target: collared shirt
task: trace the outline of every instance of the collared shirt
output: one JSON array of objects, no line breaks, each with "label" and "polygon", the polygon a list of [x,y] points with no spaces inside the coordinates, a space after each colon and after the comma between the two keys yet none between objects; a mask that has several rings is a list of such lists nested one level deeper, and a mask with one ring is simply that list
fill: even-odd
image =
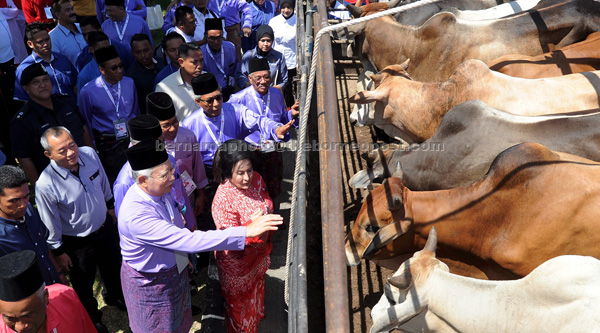
[{"label": "collared shirt", "polygon": [[58,249],[62,244],[62,235],[84,237],[99,229],[106,220],[107,208],[106,202],[112,198],[109,182],[96,152],[91,147],[79,147],[79,166],[78,175],[65,168],[58,166],[53,160],[44,170],[36,183],[36,203],[42,220],[49,231],[48,243],[52,249]]},{"label": "collared shirt", "polygon": [[174,63],[170,63],[162,69],[156,76],[154,82],[154,90],[156,90],[157,85],[167,77],[172,74],[178,71],[179,68],[176,67],[172,64]]},{"label": "collared shirt", "polygon": [[207,8],[211,10],[221,17],[225,17],[225,27],[228,27],[237,24],[241,22],[240,13],[241,11],[243,13],[244,19],[241,25],[242,28],[246,27],[251,28],[252,26],[252,11],[249,4],[244,0],[211,0],[208,4]]},{"label": "collared shirt", "polygon": [[[9,0],[7,3],[8,8],[0,8],[0,12],[4,15],[5,21],[1,24],[7,24],[9,38],[12,44],[12,50],[14,53],[14,63],[17,64],[21,63],[28,55],[24,41],[24,33],[26,25],[25,17],[22,10],[18,8]],[[4,49],[0,46],[0,50]],[[4,36],[1,33],[0,36]]]},{"label": "collared shirt", "polygon": [[[93,333],[97,332],[94,325],[74,290],[70,287],[60,284],[46,285],[48,293],[48,303],[46,306],[46,333]],[[5,324],[4,320],[0,319],[0,333],[15,333]]]},{"label": "collared shirt", "polygon": [[126,71],[125,75],[133,79],[136,87],[138,99],[138,104],[141,114],[146,114],[146,96],[154,90],[154,82],[157,75],[165,66],[164,60],[157,58],[153,58],[154,68],[150,68],[146,67],[137,61]]},{"label": "collared shirt", "polygon": [[55,0],[27,0],[21,2],[25,18],[28,24],[35,22],[48,23],[53,23],[52,19],[47,17],[44,8],[48,7],[48,9]]},{"label": "collared shirt", "polygon": [[60,279],[50,259],[48,247],[46,240],[49,234],[47,229],[42,222],[38,214],[30,203],[28,206],[23,221],[18,221],[7,219],[0,217],[0,257],[17,251],[26,250],[30,250],[35,252],[37,257],[38,263],[45,282],[48,286],[55,283],[60,283]]},{"label": "collared shirt", "polygon": [[171,28],[168,32],[167,30],[167,34],[171,32],[175,32],[184,38],[185,42],[187,43],[191,43],[193,40],[194,36],[187,35],[187,34],[177,27],[173,27],[175,28]]},{"label": "collared shirt", "polygon": [[[146,19],[147,15],[147,8],[143,0],[124,0],[124,6],[127,12],[136,16],[144,20]],[[106,16],[106,9],[105,0],[96,0],[96,14],[98,19],[100,23],[111,20]],[[141,9],[135,9],[139,7]]]},{"label": "collared shirt", "polygon": [[170,214],[164,201],[170,206],[172,211],[177,212],[172,196],[168,193],[161,197],[153,196],[146,193],[136,184],[129,189],[122,203],[123,208],[118,215],[118,225],[122,258],[135,270],[143,272],[156,272],[176,266],[175,251],[194,253],[202,251],[223,250],[244,250],[246,227],[231,228],[221,231],[191,231],[183,227],[183,221],[180,214]]},{"label": "collared shirt", "polygon": [[179,127],[176,136],[174,140],[169,140],[165,139],[165,147],[170,156],[175,158],[177,167],[181,173],[186,172],[192,178],[198,189],[204,188],[208,183],[205,172],[205,170],[200,151],[193,148],[198,145],[198,141],[194,133],[190,130],[184,127]]},{"label": "collared shirt", "polygon": [[[201,154],[205,165],[212,165],[214,154],[220,144],[230,139],[242,139],[253,132],[258,131],[262,132],[267,139],[274,140],[278,142],[289,140],[289,134],[282,140],[278,139],[275,130],[283,124],[275,122],[266,117],[257,115],[242,105],[237,104],[223,103],[221,113],[224,117],[224,123],[222,135],[221,134],[221,115],[214,117],[206,117],[203,110],[200,109],[182,121],[182,126],[191,130],[197,137]],[[216,142],[211,136],[211,132],[217,141],[221,138],[220,142]],[[206,126],[211,130],[209,131]]]},{"label": "collared shirt", "polygon": [[[167,35],[169,30],[174,27],[175,27],[175,21],[174,23],[175,17],[175,13],[176,9],[182,6],[184,6],[181,0],[176,4],[178,5],[173,6],[168,10],[167,10],[165,14],[163,23],[162,28],[161,28],[164,34]],[[189,4],[191,5],[185,5],[193,9],[194,8],[193,4]]]},{"label": "collared shirt", "polygon": [[31,100],[25,104],[17,114],[11,119],[10,131],[13,156],[19,158],[31,158],[39,174],[43,171],[50,161],[44,154],[44,150],[40,143],[40,139],[42,135],[48,128],[56,126],[64,126],[70,131],[76,143],[81,146],[85,144],[84,137],[83,120],[75,103],[67,96],[63,96],[55,93],[51,98],[54,110],[51,110]]},{"label": "collared shirt", "polygon": [[52,51],[58,53],[65,55],[75,67],[78,55],[82,50],[87,48],[87,44],[82,34],[78,23],[75,23],[76,32],[74,33],[67,28],[60,24],[56,24],[58,25],[48,33],[52,42]]},{"label": "collared shirt", "polygon": [[[285,59],[282,54],[278,51],[271,49],[266,56],[271,72],[272,85],[278,85],[283,87],[288,82],[287,74],[288,70],[286,64]],[[249,76],[248,66],[249,60],[254,57],[263,58],[257,51],[257,47],[244,53],[236,74],[236,82],[239,87],[246,87],[249,83],[248,74]]]},{"label": "collared shirt", "polygon": [[[137,95],[134,82],[131,78],[124,76],[121,82],[121,96],[118,100],[119,104],[118,115],[115,106],[108,96],[102,84],[103,76],[101,75],[94,80],[86,84],[81,90],[79,97],[79,103],[80,111],[90,131],[96,130],[102,133],[115,134],[114,121],[120,119],[128,120],[140,114]],[[106,83],[107,89],[112,92],[117,90],[118,83],[113,85]],[[118,99],[113,97],[116,104]]]},{"label": "collared shirt", "polygon": [[[135,60],[130,50],[121,43],[117,41],[109,39],[109,43],[114,46],[120,58],[124,65],[124,71],[128,70]],[[94,58],[93,54],[90,52],[88,47],[86,47],[78,54],[75,66],[80,73],[86,65],[91,62]],[[81,88],[79,86],[79,91]]]},{"label": "collared shirt", "polygon": [[275,3],[271,1],[267,0],[263,4],[259,6],[253,1],[249,2],[252,13],[252,32],[250,36],[242,39],[243,43],[242,47],[244,51],[249,50],[257,46],[256,36],[257,30],[260,25],[267,25],[272,18],[277,15],[277,11]]},{"label": "collared shirt", "polygon": [[183,120],[199,108],[199,107],[195,101],[195,95],[192,86],[184,82],[183,78],[181,76],[180,70],[170,75],[157,85],[155,91],[160,92],[164,92],[168,94],[172,97],[173,102],[176,112],[177,117],[182,121]]},{"label": "collared shirt", "polygon": [[[180,172],[174,157],[169,156],[169,159],[175,167],[175,173],[174,171],[175,179],[171,192],[179,208],[183,209],[185,206],[185,212],[186,226],[190,229],[195,228],[195,216],[180,176]],[[118,216],[122,202],[129,188],[136,183],[132,177],[132,171],[130,163],[126,162],[121,169],[113,185],[113,190],[115,201],[115,214]]]},{"label": "collared shirt", "polygon": [[[279,123],[285,124],[292,120],[291,111],[286,111],[284,96],[279,89],[271,87],[270,86],[268,94],[262,95],[255,90],[253,86],[250,86],[232,95],[231,96],[228,102],[234,104],[242,104],[257,115],[265,115],[267,101],[269,101],[267,117],[272,120]],[[260,132],[256,131],[246,137],[245,141],[259,147],[261,142],[260,136]],[[259,104],[257,105],[256,100]]]},{"label": "collared shirt", "polygon": [[34,52],[29,56],[17,67],[15,84],[14,99],[25,101],[29,99],[28,95],[20,84],[21,75],[25,68],[34,63],[41,63],[46,69],[51,80],[53,89],[51,93],[56,94],[69,95],[74,101],[76,100],[73,88],[77,82],[77,72],[73,65],[66,56],[58,53],[52,52],[50,63],[47,62],[40,57]]},{"label": "collared shirt", "polygon": [[[123,20],[116,22],[119,30],[123,35],[122,40],[120,37],[115,26],[115,22],[110,18],[102,23],[102,30],[109,38],[121,42],[131,53],[131,47],[130,43],[133,36],[138,33],[142,33],[148,35],[152,45],[154,45],[151,32],[145,20],[139,16],[127,14]],[[125,23],[129,17],[126,28]],[[124,27],[126,31],[123,31]]]},{"label": "collared shirt", "polygon": [[[238,64],[237,58],[235,54],[235,46],[230,41],[223,41],[221,49],[219,52],[215,52],[206,44],[201,47],[204,58],[204,63],[203,70],[214,74],[220,87],[224,88],[229,85],[229,77],[234,77]],[[218,66],[222,68],[225,73],[222,73]],[[223,54],[223,62],[221,62],[222,52]]]},{"label": "collared shirt", "polygon": [[89,63],[83,67],[83,69],[79,72],[77,80],[77,87],[78,91],[77,92],[78,96],[80,96],[82,88],[89,82],[93,81],[101,75],[102,75],[96,62],[94,58]]},{"label": "collared shirt", "polygon": [[284,55],[288,70],[296,68],[296,29],[297,17],[294,13],[290,18],[287,19],[281,14],[270,20],[269,24],[272,28],[274,32],[274,41],[273,48]]},{"label": "collared shirt", "polygon": [[[205,22],[206,18],[219,18],[219,16],[213,11],[207,8],[206,11],[207,11],[206,15],[201,12],[195,7],[192,7],[193,11],[196,18],[197,23],[196,28],[194,35],[194,41],[200,41],[204,39],[205,31]],[[223,30],[223,38],[226,38],[227,34],[225,30]]]}]

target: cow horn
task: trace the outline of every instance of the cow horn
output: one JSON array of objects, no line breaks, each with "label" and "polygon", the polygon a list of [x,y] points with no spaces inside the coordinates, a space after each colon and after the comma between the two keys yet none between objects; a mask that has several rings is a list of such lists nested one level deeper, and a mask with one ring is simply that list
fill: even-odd
[{"label": "cow horn", "polygon": [[417,315],[423,310],[421,306],[417,310],[414,303],[406,301],[387,309],[385,313],[376,315],[373,318],[373,325],[371,328],[370,333],[388,332],[401,325]]},{"label": "cow horn", "polygon": [[353,5],[349,4],[348,3],[347,8],[354,18],[358,18],[362,15],[363,11],[364,10],[360,7],[357,7]]},{"label": "cow horn", "polygon": [[408,232],[409,229],[412,224],[411,220],[400,220],[379,229],[369,244],[364,251],[362,255],[363,259],[370,259],[375,256],[378,251],[384,247],[389,243],[393,241],[400,236]]},{"label": "cow horn", "polygon": [[402,178],[403,174],[403,173],[400,161],[397,161],[395,168],[392,173],[391,177],[398,178]]},{"label": "cow horn", "polygon": [[435,229],[435,227],[432,227],[429,233],[429,234],[424,250],[429,251],[435,253],[437,244],[437,233]]}]

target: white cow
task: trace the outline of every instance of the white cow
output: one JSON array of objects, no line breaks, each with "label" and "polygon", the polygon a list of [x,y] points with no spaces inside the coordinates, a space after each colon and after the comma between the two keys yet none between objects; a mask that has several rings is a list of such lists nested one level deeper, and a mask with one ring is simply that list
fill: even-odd
[{"label": "white cow", "polygon": [[[395,328],[410,332],[433,331],[486,332],[585,332],[599,331],[600,323],[600,261],[592,257],[569,255],[556,257],[545,262],[522,279],[509,281],[497,281],[479,280],[451,274],[445,264],[435,258],[437,236],[433,227],[425,248],[403,263],[386,286],[385,293],[372,311],[373,325],[370,332],[386,332]],[[424,325],[418,328],[415,324]]]},{"label": "white cow", "polygon": [[525,11],[530,9],[537,5],[540,0],[518,0],[501,4],[487,9],[477,10],[459,10],[453,8],[445,11],[453,12],[457,18],[464,20],[481,21],[481,20],[496,19]]}]

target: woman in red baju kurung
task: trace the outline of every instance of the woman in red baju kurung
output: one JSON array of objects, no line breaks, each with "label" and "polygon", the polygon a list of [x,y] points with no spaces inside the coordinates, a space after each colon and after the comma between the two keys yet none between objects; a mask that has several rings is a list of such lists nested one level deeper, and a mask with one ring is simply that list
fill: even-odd
[{"label": "woman in red baju kurung", "polygon": [[[259,320],[264,317],[264,289],[265,275],[270,265],[270,255],[272,248],[272,232],[266,232],[260,236],[246,239],[245,249],[241,251],[216,251],[216,258],[223,295],[226,301],[228,328],[228,332],[257,332]],[[223,169],[221,163],[216,161],[228,152],[221,152],[221,148],[216,152],[215,165],[215,175],[220,184],[216,192],[212,205],[212,213],[217,229],[224,229],[237,226],[246,226],[261,215],[273,213],[273,204],[264,181],[258,173],[253,171],[251,159],[244,159],[234,162],[229,176],[227,171],[222,173],[226,176],[219,179],[217,168]],[[246,151],[247,155],[240,156],[252,156],[253,152]],[[235,140],[240,143],[243,141]]]}]

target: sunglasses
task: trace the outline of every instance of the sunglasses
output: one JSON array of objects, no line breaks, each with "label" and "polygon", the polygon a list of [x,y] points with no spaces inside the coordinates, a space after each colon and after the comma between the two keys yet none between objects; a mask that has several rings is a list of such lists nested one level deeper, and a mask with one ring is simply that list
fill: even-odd
[{"label": "sunglasses", "polygon": [[222,100],[223,96],[220,92],[219,94],[205,100],[203,99],[201,99],[199,100],[212,105],[215,100],[220,101]]},{"label": "sunglasses", "polygon": [[124,68],[124,64],[122,62],[117,65],[111,66],[113,67],[111,67],[106,68],[112,71],[116,71],[119,68]]}]

